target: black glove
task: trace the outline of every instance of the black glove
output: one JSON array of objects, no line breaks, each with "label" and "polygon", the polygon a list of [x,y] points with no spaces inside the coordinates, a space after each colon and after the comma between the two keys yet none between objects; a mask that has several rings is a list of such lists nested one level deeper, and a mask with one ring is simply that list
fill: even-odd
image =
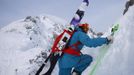
[{"label": "black glove", "polygon": [[111,36],[107,36],[108,44],[112,44],[114,39],[113,36],[109,35]]}]

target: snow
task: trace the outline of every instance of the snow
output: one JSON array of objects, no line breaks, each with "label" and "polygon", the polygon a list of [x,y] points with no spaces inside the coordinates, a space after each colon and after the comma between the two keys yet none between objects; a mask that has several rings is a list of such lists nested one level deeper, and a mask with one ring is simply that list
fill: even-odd
[{"label": "snow", "polygon": [[[25,19],[22,19],[14,22],[1,29],[0,30],[0,75],[34,75],[34,74],[42,63],[49,53],[55,37],[60,33],[61,33],[67,24],[68,23],[64,20],[50,15],[42,15],[38,16],[29,16]],[[116,22],[120,24],[120,28],[119,30],[115,35],[114,41],[110,48],[106,54],[99,67],[96,72],[96,75],[133,75],[134,73],[134,66],[133,68],[134,62],[133,56],[134,52],[133,50],[134,42],[134,35],[133,31],[134,25],[134,6],[130,7],[129,11]],[[93,56],[95,60],[99,52],[100,47],[96,48],[89,48],[85,47],[83,51],[85,53],[89,54]],[[91,68],[92,67],[88,67],[83,73],[83,75],[88,75]],[[58,75],[58,67],[57,64],[52,75]],[[48,65],[47,67],[44,68],[48,68]]]},{"label": "snow", "polygon": [[116,35],[115,34],[114,42],[111,46],[107,53],[106,54],[100,65],[98,70],[96,71],[96,75],[134,75],[134,66],[133,68],[134,62],[133,56],[134,52],[133,50],[134,42],[134,35],[133,31],[134,25],[134,6],[132,7],[130,7],[129,11],[116,22],[120,24],[120,28]]},{"label": "snow", "polygon": [[[58,18],[54,16],[47,15],[45,16],[41,15],[39,16],[34,16],[36,17],[30,16],[26,17],[26,19],[22,19],[14,22],[8,25],[0,30],[0,75],[26,75],[30,74],[33,75],[35,71],[39,68],[39,65],[41,65],[43,61],[47,56],[50,52],[51,46],[53,42],[55,37],[54,35],[57,35],[62,32],[62,31],[65,26],[65,21],[62,19]],[[43,59],[42,57],[44,52],[45,55]],[[64,21],[64,25],[63,23]]]}]

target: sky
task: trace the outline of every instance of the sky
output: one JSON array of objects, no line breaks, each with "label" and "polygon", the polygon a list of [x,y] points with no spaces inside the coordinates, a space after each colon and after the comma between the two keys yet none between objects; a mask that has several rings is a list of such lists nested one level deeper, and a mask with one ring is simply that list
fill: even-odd
[{"label": "sky", "polygon": [[[27,16],[37,16],[42,14],[46,14],[56,16],[61,18],[65,20],[69,23],[72,18],[74,15],[76,11],[80,4],[81,4],[82,0],[0,0],[0,28],[1,28],[9,24],[14,21],[24,18]],[[126,0],[89,0],[90,3],[89,6],[86,11],[84,18],[83,17],[82,22],[86,22],[89,23],[92,28],[97,31],[106,31],[108,27],[115,23],[122,15],[123,11],[125,7],[125,4]]]}]

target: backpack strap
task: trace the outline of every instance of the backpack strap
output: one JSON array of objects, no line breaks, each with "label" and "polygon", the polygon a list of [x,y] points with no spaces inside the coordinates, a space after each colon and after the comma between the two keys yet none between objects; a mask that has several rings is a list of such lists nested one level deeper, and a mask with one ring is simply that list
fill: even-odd
[{"label": "backpack strap", "polygon": [[[73,55],[80,56],[81,53],[79,49],[78,51],[78,45],[82,44],[78,41],[79,42],[77,42],[74,44],[63,50],[63,52],[69,54]],[[74,49],[74,47],[75,47],[75,48]]]},{"label": "backpack strap", "polygon": [[78,48],[78,44],[79,45],[82,43],[78,41],[79,42],[77,42],[74,44],[68,47],[72,47],[73,49],[73,47]]}]

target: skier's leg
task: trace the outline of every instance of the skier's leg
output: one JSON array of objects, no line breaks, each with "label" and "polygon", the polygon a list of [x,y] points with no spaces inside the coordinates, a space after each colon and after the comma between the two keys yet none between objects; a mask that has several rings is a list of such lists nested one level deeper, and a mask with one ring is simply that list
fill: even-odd
[{"label": "skier's leg", "polygon": [[91,63],[93,59],[90,55],[82,55],[80,56],[81,58],[80,62],[76,65],[74,69],[76,70],[74,71],[79,71],[77,72],[82,73]]},{"label": "skier's leg", "polygon": [[60,68],[59,71],[59,75],[71,75],[71,72],[72,68]]}]

